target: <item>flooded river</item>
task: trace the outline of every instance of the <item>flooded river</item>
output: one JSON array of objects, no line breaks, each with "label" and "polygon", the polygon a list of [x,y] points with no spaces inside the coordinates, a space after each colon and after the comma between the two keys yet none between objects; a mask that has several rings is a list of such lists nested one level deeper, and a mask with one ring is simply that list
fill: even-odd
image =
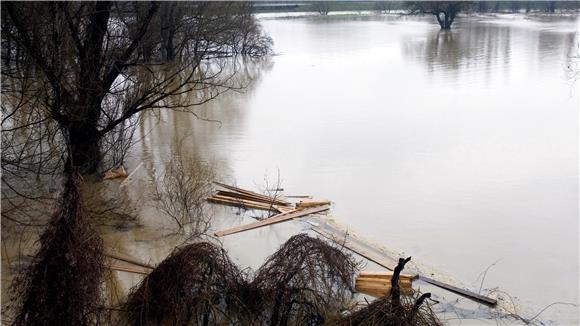
[{"label": "flooded river", "polygon": [[[578,303],[578,117],[579,95],[568,68],[578,50],[578,20],[574,18],[533,18],[502,16],[461,18],[450,32],[441,32],[432,19],[387,17],[262,18],[263,26],[273,39],[275,55],[269,61],[247,67],[254,82],[243,94],[230,93],[196,111],[203,117],[220,120],[221,124],[202,121],[180,113],[143,121],[147,136],[141,147],[144,157],[153,156],[183,134],[192,134],[188,149],[217,164],[225,179],[250,188],[265,186],[264,177],[275,183],[278,171],[286,194],[311,194],[334,201],[333,217],[386,247],[397,249],[478,289],[483,271],[493,263],[486,276],[484,287],[499,287],[536,311],[555,301]],[[254,267],[300,227],[286,224],[225,237],[224,244],[242,265]],[[556,305],[542,316],[565,324],[578,322],[577,308]]]},{"label": "flooded river", "polygon": [[[181,133],[192,133],[191,150],[218,164],[222,175],[242,186],[257,188],[264,185],[265,176],[273,183],[279,172],[286,194],[310,194],[334,201],[333,215],[343,223],[390,248],[397,249],[478,289],[483,271],[493,263],[486,276],[484,287],[499,287],[536,311],[555,301],[578,303],[578,84],[574,85],[568,67],[574,54],[578,55],[577,18],[532,18],[508,15],[501,17],[475,17],[459,19],[451,32],[441,32],[432,19],[387,17],[263,18],[262,25],[273,39],[276,55],[267,62],[249,68],[255,81],[244,94],[229,94],[198,110],[199,115],[223,122],[219,125],[183,115],[166,115],[159,128],[146,120],[144,125],[154,128],[144,143],[147,151],[157,152]],[[256,266],[295,230],[290,224],[228,236],[224,243],[241,264]],[[565,324],[578,322],[577,308],[557,305],[542,315]]]},{"label": "flooded river", "polygon": [[[243,66],[242,73],[252,84],[242,93],[230,92],[195,110],[198,115],[221,123],[203,121],[185,113],[144,114],[139,132],[142,140],[133,150],[128,170],[144,164],[126,188],[139,189],[154,172],[153,166],[164,161],[177,140],[189,136],[184,142],[186,154],[198,155],[216,165],[222,180],[256,190],[275,183],[279,174],[286,195],[312,195],[334,201],[332,215],[338,222],[388,248],[404,252],[415,260],[441,271],[476,290],[481,287],[481,273],[494,263],[485,276],[484,289],[499,287],[530,309],[527,318],[552,302],[579,303],[578,222],[578,121],[579,93],[569,68],[578,52],[578,18],[528,18],[524,16],[460,17],[449,32],[442,32],[431,17],[341,16],[288,18],[261,17],[262,26],[273,39],[275,55],[268,60]],[[278,246],[304,227],[297,223],[286,223],[224,237],[223,242],[235,261],[243,267],[257,268]],[[158,262],[181,240],[160,231],[161,217],[150,213],[139,230],[116,230],[105,236],[108,243],[127,246],[127,254]],[[251,215],[216,206],[213,230],[252,221]],[[578,308],[560,305],[548,309],[541,317],[564,324],[578,324]],[[141,278],[134,275],[133,285]]]}]

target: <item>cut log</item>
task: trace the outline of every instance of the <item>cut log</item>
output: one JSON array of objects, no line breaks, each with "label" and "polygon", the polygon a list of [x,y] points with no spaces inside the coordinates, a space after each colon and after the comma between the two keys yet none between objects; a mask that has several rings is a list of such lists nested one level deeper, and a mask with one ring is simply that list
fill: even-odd
[{"label": "cut log", "polygon": [[289,220],[296,218],[305,216],[311,214],[318,213],[329,209],[331,207],[329,205],[325,205],[299,210],[292,210],[292,211],[279,214],[261,221],[256,222],[220,231],[216,232],[214,236],[221,237],[227,235],[249,230]]}]

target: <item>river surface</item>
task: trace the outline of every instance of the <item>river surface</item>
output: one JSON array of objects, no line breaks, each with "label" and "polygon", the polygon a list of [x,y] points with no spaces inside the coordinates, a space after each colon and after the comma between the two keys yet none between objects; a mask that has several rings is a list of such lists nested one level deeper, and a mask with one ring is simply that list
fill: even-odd
[{"label": "river surface", "polygon": [[[184,114],[168,114],[144,119],[142,132],[147,134],[139,149],[145,159],[156,156],[184,134],[193,136],[186,143],[190,151],[216,163],[224,179],[255,190],[275,182],[279,173],[286,194],[308,194],[334,201],[332,215],[342,223],[389,248],[397,249],[478,289],[481,285],[481,273],[489,267],[483,287],[504,290],[534,312],[553,302],[578,303],[579,276],[578,169],[578,123],[579,93],[569,68],[575,62],[570,57],[578,54],[578,20],[574,17],[544,18],[507,15],[498,17],[461,17],[450,32],[442,32],[430,18],[365,16],[282,18],[262,17],[262,26],[274,40],[275,56],[264,62],[245,67],[253,82],[244,93],[229,93],[196,110],[203,117],[220,120],[221,124],[201,121]],[[225,237],[224,244],[240,264],[255,267],[282,242],[301,228],[290,223]],[[541,316],[547,320],[567,324],[578,324],[578,308],[554,305]]]},{"label": "river surface", "polygon": [[[579,303],[578,117],[579,100],[578,83],[570,69],[577,65],[579,20],[574,17],[527,17],[519,15],[460,17],[449,32],[441,32],[432,18],[360,15],[317,17],[276,17],[262,15],[262,26],[273,39],[275,55],[265,61],[243,64],[239,78],[250,85],[242,92],[229,92],[196,109],[196,115],[221,122],[203,121],[184,113],[143,114],[138,132],[140,140],[128,160],[128,171],[136,171],[129,180],[115,183],[138,200],[143,225],[138,228],[105,227],[105,245],[156,264],[184,240],[173,233],[171,222],[155,211],[144,192],[181,139],[183,155],[198,156],[216,166],[220,180],[257,190],[281,186],[288,195],[312,195],[334,201],[332,216],[339,223],[373,241],[451,277],[477,291],[479,287],[504,291],[514,298],[523,317],[530,318],[551,302]],[[221,241],[238,265],[255,269],[287,239],[305,228],[298,222],[289,222],[224,237]],[[252,213],[214,205],[213,231],[253,221]],[[567,325],[578,324],[578,308],[557,304],[540,315],[544,321]],[[123,274],[125,290],[138,283],[142,276]],[[478,322],[496,324],[495,320],[477,320],[478,314],[463,325]],[[457,316],[468,317],[465,312],[456,312]],[[459,323],[447,314],[448,322]],[[481,274],[488,269],[483,283]]]}]

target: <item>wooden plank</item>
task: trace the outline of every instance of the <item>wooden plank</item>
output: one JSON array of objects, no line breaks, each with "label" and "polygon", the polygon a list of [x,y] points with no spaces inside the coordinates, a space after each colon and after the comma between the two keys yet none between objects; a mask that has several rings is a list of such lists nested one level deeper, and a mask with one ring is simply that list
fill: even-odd
[{"label": "wooden plank", "polygon": [[475,293],[467,290],[456,287],[455,286],[438,281],[422,275],[419,275],[419,279],[431,284],[448,290],[455,293],[469,298],[483,304],[491,306],[497,306],[497,300]]},{"label": "wooden plank", "polygon": [[296,204],[297,209],[299,207],[303,208],[316,206],[323,205],[329,205],[332,203],[328,200],[303,200]]},{"label": "wooden plank", "polygon": [[207,200],[210,202],[222,204],[239,207],[248,209],[252,209],[267,210],[267,211],[275,209],[275,208],[268,205],[263,204],[254,202],[245,201],[240,199],[236,199],[232,198],[232,199],[220,197],[220,196],[215,195],[207,198]]},{"label": "wooden plank", "polygon": [[[368,283],[385,284],[391,284],[391,279],[387,279],[367,278],[361,278],[359,277],[355,280],[358,282]],[[403,286],[411,286],[412,282],[411,280],[399,279],[399,284]]]},{"label": "wooden plank", "polygon": [[253,200],[234,197],[224,195],[220,195],[219,193],[212,196],[211,197],[211,198],[222,199],[230,201],[242,203],[247,203],[262,206],[268,208],[272,206],[270,203],[266,203]]},{"label": "wooden plank", "polygon": [[221,237],[227,235],[249,230],[273,224],[278,223],[292,219],[324,211],[329,209],[330,207],[328,204],[323,206],[313,207],[300,210],[295,210],[279,214],[261,221],[256,222],[220,231],[216,232],[214,236]]},{"label": "wooden plank", "polygon": [[[360,271],[358,275],[359,278],[378,278],[380,279],[385,278],[390,280],[393,274],[393,272],[379,271]],[[415,275],[399,274],[400,279],[402,279],[415,280],[419,276]]]},{"label": "wooden plank", "polygon": [[[364,286],[368,285],[369,286],[378,286],[380,287],[391,286],[391,283],[385,283],[369,281],[362,280],[358,280],[354,283],[357,285]],[[403,283],[399,282],[399,287],[402,289],[412,289],[411,283]]]},{"label": "wooden plank", "polygon": [[218,190],[217,195],[221,195],[229,197],[242,199],[259,202],[269,204],[279,205],[282,206],[287,206],[291,203],[287,203],[271,197],[265,198],[244,194],[236,192],[228,191]]},{"label": "wooden plank", "polygon": [[[262,198],[266,200],[272,200],[272,197],[271,197],[261,194],[244,189],[232,186],[218,182],[214,181],[214,183],[224,188],[248,195]],[[286,204],[292,204],[290,203],[279,199],[276,201],[283,205]]]},{"label": "wooden plank", "polygon": [[119,254],[111,253],[108,252],[104,254],[104,255],[110,258],[111,258],[129,263],[139,266],[151,269],[154,269],[155,267],[151,265],[137,260],[137,259],[123,255]]},{"label": "wooden plank", "polygon": [[[329,232],[317,226],[313,225],[312,230],[334,242],[366,258],[391,271],[393,270],[397,263],[391,258],[383,254],[376,253],[375,250],[368,250],[369,245],[362,243],[359,239],[347,238],[345,233],[341,236],[337,236],[336,232]],[[497,300],[476,293],[468,290],[459,288],[452,285],[429,278],[422,275],[418,275],[418,278],[426,282],[441,288],[464,296],[477,302],[491,306],[497,305]]]},{"label": "wooden plank", "polygon": [[148,275],[151,271],[151,270],[145,268],[139,267],[139,268],[127,266],[124,266],[116,264],[111,263],[106,265],[106,267],[112,270],[120,271],[138,274],[144,275]]},{"label": "wooden plank", "polygon": [[[382,285],[376,284],[378,285],[366,284],[356,284],[355,286],[355,290],[359,292],[366,293],[364,292],[369,290],[374,291],[379,291],[386,294],[390,292],[392,287],[389,285]],[[414,292],[412,288],[408,287],[400,287],[400,290],[401,294],[406,295],[410,295]]]},{"label": "wooden plank", "polygon": [[393,259],[382,256],[368,249],[363,245],[357,242],[353,241],[353,238],[344,235],[340,237],[336,234],[334,234],[316,226],[312,226],[312,230],[326,238],[352,251],[369,260],[374,262],[383,267],[393,272],[394,267],[396,263]]},{"label": "wooden plank", "polygon": [[280,206],[275,204],[259,202],[248,200],[241,199],[224,195],[219,195],[219,191],[218,194],[212,196],[208,198],[208,201],[213,202],[219,203],[230,204],[234,206],[245,207],[273,211],[277,211],[281,213],[293,210],[295,209],[290,207],[284,206]]}]

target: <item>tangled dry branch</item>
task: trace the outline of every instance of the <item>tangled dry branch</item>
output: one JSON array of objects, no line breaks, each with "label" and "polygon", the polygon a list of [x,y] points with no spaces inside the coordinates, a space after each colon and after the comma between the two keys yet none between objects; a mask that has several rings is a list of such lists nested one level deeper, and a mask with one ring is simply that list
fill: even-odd
[{"label": "tangled dry branch", "polygon": [[80,190],[80,177],[74,173],[65,177],[64,189],[55,212],[52,217],[50,224],[39,239],[39,251],[34,255],[32,263],[25,272],[15,278],[11,306],[15,313],[14,325],[87,325],[96,324],[103,315],[100,311],[102,307],[101,286],[104,269],[103,260],[103,243],[97,232],[92,228],[82,205]]},{"label": "tangled dry branch", "polygon": [[302,234],[291,238],[258,270],[252,281],[230,261],[224,250],[207,242],[196,243],[178,249],[159,265],[130,295],[126,304],[127,323],[133,325],[170,324],[174,325],[199,324],[286,325],[323,324],[328,317],[340,313],[352,298],[353,277],[357,265],[351,256],[321,240]]}]

